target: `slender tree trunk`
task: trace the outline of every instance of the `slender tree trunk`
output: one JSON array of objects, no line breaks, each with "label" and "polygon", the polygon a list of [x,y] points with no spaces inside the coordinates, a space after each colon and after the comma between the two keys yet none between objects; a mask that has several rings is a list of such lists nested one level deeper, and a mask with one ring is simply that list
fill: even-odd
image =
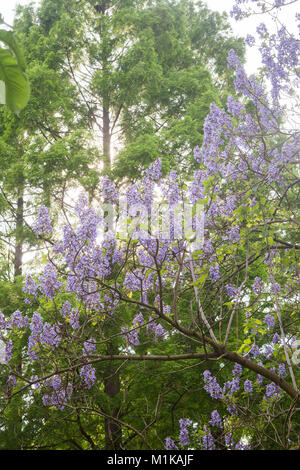
[{"label": "slender tree trunk", "polygon": [[[114,399],[120,392],[120,383],[119,372],[116,372],[115,367],[112,362],[111,362],[106,369],[105,373],[106,375],[104,379],[104,390],[109,398],[111,405],[109,412],[110,415],[117,418],[119,413],[119,406],[114,403]],[[121,446],[122,430],[120,424],[112,418],[105,418],[105,450],[120,450]],[[107,349],[107,354],[112,355],[118,352],[117,348],[110,342]]]},{"label": "slender tree trunk", "polygon": [[104,165],[103,167],[105,173],[111,169],[111,143],[110,124],[110,120],[109,109],[108,100],[105,100],[105,103],[103,107],[103,160]]},{"label": "slender tree trunk", "polygon": [[[19,185],[17,199],[17,207],[15,217],[15,241],[14,264],[14,282],[16,282],[16,277],[22,275],[23,253],[23,239],[24,217],[24,184]],[[18,450],[22,449],[22,414],[20,410],[22,410],[22,402],[21,399],[15,407],[13,412],[9,417],[8,424],[8,434],[10,437],[10,445],[12,450]],[[19,374],[22,375],[22,356],[19,351],[15,367]]]},{"label": "slender tree trunk", "polygon": [[[104,421],[105,429],[105,446],[106,450],[117,450],[121,449],[122,428],[118,422],[114,420],[113,417],[117,418],[119,414],[118,396],[121,390],[119,373],[112,362],[107,364],[104,373],[104,390],[108,399],[108,412],[111,418],[107,417]],[[110,171],[112,166],[111,157],[111,134],[110,111],[109,80],[108,61],[110,52],[109,45],[103,54],[103,62],[102,64],[105,84],[102,93],[102,112],[103,118],[102,123],[103,133],[102,137],[103,157],[103,170],[105,174]],[[110,7],[110,2],[103,1],[98,5],[103,16],[102,35],[103,41],[109,41],[109,33],[107,29],[106,15]],[[118,348],[113,341],[109,341],[107,347],[107,354],[112,355],[119,353]],[[111,327],[108,323],[106,326],[106,333],[108,338],[112,334]]]},{"label": "slender tree trunk", "polygon": [[16,232],[15,243],[14,266],[14,279],[18,276],[22,275],[23,251],[23,235],[24,213],[24,208],[23,189],[23,185],[21,186],[18,192],[17,204],[16,219]]}]

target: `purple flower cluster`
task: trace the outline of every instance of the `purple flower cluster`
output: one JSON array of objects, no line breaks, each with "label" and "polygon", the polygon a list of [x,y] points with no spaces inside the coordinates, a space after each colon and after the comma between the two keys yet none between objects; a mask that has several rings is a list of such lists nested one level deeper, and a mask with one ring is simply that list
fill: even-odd
[{"label": "purple flower cluster", "polygon": [[269,383],[271,384],[267,384],[266,389],[265,397],[267,401],[269,401],[273,399],[278,399],[282,393],[280,387],[277,385],[273,383]]},{"label": "purple flower cluster", "polygon": [[229,297],[233,297],[237,295],[238,291],[238,288],[237,288],[231,284],[226,284],[225,287],[226,292]]},{"label": "purple flower cluster", "polygon": [[147,332],[150,333],[150,332],[154,333],[155,340],[162,339],[163,339],[165,335],[165,331],[162,325],[153,320],[147,324]]},{"label": "purple flower cluster", "polygon": [[88,365],[84,365],[80,370],[80,375],[84,381],[85,384],[88,389],[89,389],[92,387],[96,380],[96,371],[94,367],[93,368],[91,364],[86,364]]},{"label": "purple flower cluster", "polygon": [[5,362],[6,364],[9,363],[12,358],[13,352],[13,341],[10,339],[6,341],[5,352]]},{"label": "purple flower cluster", "polygon": [[40,313],[36,311],[33,315],[31,322],[29,326],[31,331],[28,341],[28,354],[32,361],[37,360],[38,358],[38,352],[42,344],[49,347],[53,348],[58,347],[61,341],[61,334],[60,330],[59,325],[56,324],[52,326],[49,322],[43,322],[42,318]]},{"label": "purple flower cluster", "polygon": [[247,393],[252,394],[253,390],[253,384],[251,380],[247,379],[244,382],[244,391]]},{"label": "purple flower cluster", "polygon": [[119,196],[119,192],[116,188],[115,182],[114,184],[107,176],[104,176],[102,180],[102,192],[105,202],[115,204],[118,200]]},{"label": "purple flower cluster", "polygon": [[204,388],[210,395],[212,398],[221,399],[223,398],[223,393],[222,389],[218,383],[216,377],[212,376],[210,371],[206,370],[203,374],[204,382],[205,383]]},{"label": "purple flower cluster", "polygon": [[83,356],[88,356],[95,352],[96,346],[96,342],[94,338],[90,338],[90,339],[84,342],[83,345]]},{"label": "purple flower cluster", "polygon": [[43,395],[42,399],[44,406],[53,406],[61,410],[65,408],[67,401],[71,399],[71,396],[73,392],[73,386],[69,382],[65,388],[59,375],[54,375],[54,376],[46,380],[44,385],[47,387],[52,388],[52,393],[47,393]]},{"label": "purple flower cluster", "polygon": [[260,277],[256,276],[252,285],[252,289],[254,293],[259,294],[261,292],[263,285],[263,283]]},{"label": "purple flower cluster", "polygon": [[56,347],[60,344],[61,340],[60,331],[58,326],[57,325],[53,326],[49,323],[45,322],[43,326],[43,330],[41,334],[40,335],[40,341],[46,345],[52,347]]},{"label": "purple flower cluster", "polygon": [[74,330],[79,329],[79,313],[77,309],[72,308],[72,306],[71,302],[67,301],[63,303],[63,305],[60,311],[60,312],[64,318],[66,318],[70,325]]},{"label": "purple flower cluster", "polygon": [[204,450],[215,450],[216,446],[215,445],[214,439],[208,426],[204,426],[203,430],[204,430],[205,433],[203,437],[203,446]]},{"label": "purple flower cluster", "polygon": [[219,414],[217,410],[214,410],[211,414],[211,418],[209,422],[210,425],[213,426],[221,428],[223,427],[223,424]]},{"label": "purple flower cluster", "polygon": [[232,375],[236,377],[240,376],[242,374],[243,370],[241,365],[237,363],[236,362],[232,371]]},{"label": "purple flower cluster", "polygon": [[121,336],[124,338],[126,338],[127,345],[130,346],[138,346],[140,342],[139,339],[138,328],[130,329],[127,327],[122,327],[121,330]]},{"label": "purple flower cluster", "polygon": [[165,441],[165,446],[166,450],[178,450],[178,446],[175,444],[174,439],[173,441],[170,437],[166,437]]},{"label": "purple flower cluster", "polygon": [[214,282],[218,281],[221,277],[221,275],[218,264],[216,264],[214,265],[209,267],[209,271],[210,279]]},{"label": "purple flower cluster", "polygon": [[47,263],[44,270],[43,275],[39,277],[39,288],[42,293],[47,297],[51,299],[55,296],[57,292],[61,287],[62,286],[62,282],[57,279],[57,273],[55,268],[53,264],[51,263]]},{"label": "purple flower cluster", "polygon": [[125,278],[123,285],[129,291],[137,291],[141,289],[142,281],[143,277],[141,272],[142,271],[137,269],[134,273],[127,272]]},{"label": "purple flower cluster", "polygon": [[189,433],[187,428],[191,423],[191,421],[190,420],[185,418],[186,419],[180,419],[179,422],[180,427],[179,442],[182,447],[183,447],[190,444],[190,442]]},{"label": "purple flower cluster", "polygon": [[158,158],[153,162],[145,172],[146,177],[148,180],[157,181],[161,178],[162,173],[161,172],[162,162],[160,158]]},{"label": "purple flower cluster", "polygon": [[8,321],[8,326],[12,329],[17,329],[26,328],[28,324],[28,319],[27,315],[25,316],[23,316],[21,312],[18,310],[16,310],[11,316],[9,322]]},{"label": "purple flower cluster", "polygon": [[49,213],[48,212],[48,208],[44,206],[41,206],[38,212],[38,216],[36,220],[33,228],[34,232],[38,235],[44,235],[42,234],[49,236],[52,232],[53,230],[50,221]]},{"label": "purple flower cluster", "polygon": [[34,296],[35,297],[36,297],[38,289],[38,285],[29,273],[26,275],[25,284],[23,290],[24,292]]},{"label": "purple flower cluster", "polygon": [[275,326],[275,319],[273,315],[267,314],[266,316],[265,314],[264,321],[267,325],[269,329],[273,329]]},{"label": "purple flower cluster", "polygon": [[8,377],[7,384],[8,387],[11,391],[17,384],[17,380],[15,376],[11,375]]}]

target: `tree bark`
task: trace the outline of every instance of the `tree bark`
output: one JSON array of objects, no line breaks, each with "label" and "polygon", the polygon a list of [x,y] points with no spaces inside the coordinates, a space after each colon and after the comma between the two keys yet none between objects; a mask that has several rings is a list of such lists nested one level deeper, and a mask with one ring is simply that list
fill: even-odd
[{"label": "tree bark", "polygon": [[15,242],[14,265],[14,279],[18,276],[22,275],[23,251],[23,235],[24,213],[24,206],[23,191],[23,187],[21,187],[18,192],[17,204],[16,219],[16,233]]},{"label": "tree bark", "polygon": [[[110,415],[117,418],[119,413],[119,407],[114,404],[114,397],[120,393],[120,382],[119,373],[116,371],[112,361],[105,370],[106,376],[104,379],[104,390],[108,397],[111,402],[112,406],[109,412]],[[120,450],[121,446],[122,430],[120,424],[112,418],[106,417],[104,421],[105,425],[105,446],[106,450]],[[117,352],[116,349],[112,343],[108,343],[107,354],[109,355],[113,355]]]},{"label": "tree bark", "polygon": [[104,172],[108,172],[111,168],[111,144],[110,123],[109,106],[107,102],[105,99],[106,103],[103,107],[103,168]]}]

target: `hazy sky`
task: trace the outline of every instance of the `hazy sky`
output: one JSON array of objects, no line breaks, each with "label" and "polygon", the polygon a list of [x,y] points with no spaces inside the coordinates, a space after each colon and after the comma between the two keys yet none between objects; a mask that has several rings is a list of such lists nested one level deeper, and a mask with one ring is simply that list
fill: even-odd
[{"label": "hazy sky", "polygon": [[[256,26],[264,21],[272,28],[272,21],[270,18],[260,15],[258,15],[239,22],[234,21],[230,17],[230,21],[233,30],[236,35],[244,37],[248,34],[255,35]],[[39,3],[39,0],[0,0],[0,13],[4,16],[4,20],[9,24],[12,24],[13,20],[15,7],[17,4],[26,5],[30,3]],[[280,18],[285,24],[292,25],[294,24],[295,13],[300,11],[300,1],[288,7],[284,8],[280,14]],[[246,68],[248,73],[254,72],[260,64],[260,57],[258,52],[255,47],[251,48],[247,47],[247,64]],[[221,12],[225,11],[229,13],[233,4],[233,0],[206,0],[208,7],[213,10]]]}]

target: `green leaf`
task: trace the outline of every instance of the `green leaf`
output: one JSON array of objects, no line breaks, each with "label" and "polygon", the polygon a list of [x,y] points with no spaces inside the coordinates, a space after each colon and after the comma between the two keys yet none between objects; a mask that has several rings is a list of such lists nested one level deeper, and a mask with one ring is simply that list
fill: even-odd
[{"label": "green leaf", "polygon": [[6,104],[10,109],[12,111],[18,114],[20,110],[24,108],[28,102],[30,94],[29,84],[25,75],[25,61],[22,52],[16,42],[12,32],[3,30],[0,30],[0,41],[6,44],[10,48],[7,49],[0,48],[0,96],[1,104]]},{"label": "green leaf", "polygon": [[17,43],[12,32],[4,30],[0,30],[0,41],[6,44],[9,48],[14,54],[19,66],[23,73],[24,71],[25,73],[26,66],[25,59],[23,53],[21,49]]}]

